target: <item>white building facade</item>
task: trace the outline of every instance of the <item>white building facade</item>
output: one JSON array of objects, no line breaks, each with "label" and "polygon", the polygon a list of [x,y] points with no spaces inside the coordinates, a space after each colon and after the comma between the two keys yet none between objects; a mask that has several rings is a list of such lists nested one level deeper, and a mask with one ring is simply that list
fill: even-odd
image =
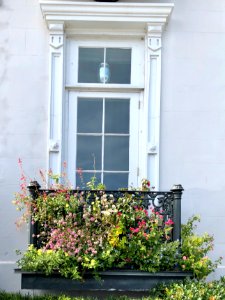
[{"label": "white building facade", "polygon": [[[28,227],[17,230],[14,223],[19,216],[11,203],[14,194],[19,188],[20,175],[17,160],[22,159],[27,181],[38,178],[38,171],[52,169],[54,173],[61,173],[63,161],[67,162],[69,179],[74,186],[80,185],[77,170],[81,168],[86,182],[94,175],[112,189],[124,186],[139,186],[142,178],[148,178],[157,190],[169,190],[173,184],[180,183],[185,189],[182,201],[182,218],[184,222],[194,214],[200,214],[202,219],[198,231],[215,234],[215,247],[211,257],[225,256],[225,242],[223,231],[225,224],[224,177],[225,169],[225,124],[224,120],[225,104],[225,60],[224,56],[225,42],[225,4],[223,0],[169,1],[121,1],[109,3],[92,1],[54,0],[1,0],[0,5],[0,79],[0,98],[2,105],[1,119],[0,176],[1,193],[0,228],[0,289],[15,291],[20,290],[20,276],[13,273],[16,266],[16,249],[26,249],[28,242]],[[214,274],[218,277],[225,274],[225,261]]]}]

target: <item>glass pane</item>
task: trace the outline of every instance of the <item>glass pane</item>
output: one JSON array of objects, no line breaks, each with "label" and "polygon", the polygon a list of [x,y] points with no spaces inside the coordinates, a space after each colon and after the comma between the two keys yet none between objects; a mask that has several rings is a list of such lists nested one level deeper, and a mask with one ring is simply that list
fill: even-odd
[{"label": "glass pane", "polygon": [[96,178],[95,185],[96,183],[96,185],[101,182],[101,173],[85,172],[77,172],[76,175],[76,187],[79,187],[79,189],[87,189],[87,183],[90,182],[94,175]]},{"label": "glass pane", "polygon": [[129,134],[129,118],[130,104],[129,99],[106,99],[105,106],[105,133],[120,133]]},{"label": "glass pane", "polygon": [[109,66],[110,72],[110,83],[129,84],[131,80],[130,81],[131,75],[131,49],[108,48],[107,48],[106,51],[106,62]]},{"label": "glass pane", "polygon": [[80,168],[83,170],[101,170],[101,164],[102,144],[102,138],[99,136],[77,136],[77,162],[76,166],[78,170]]},{"label": "glass pane", "polygon": [[111,171],[128,171],[129,169],[129,137],[127,136],[106,136],[105,138],[104,153],[104,170]]},{"label": "glass pane", "polygon": [[117,190],[120,188],[127,188],[128,186],[128,173],[104,173],[104,183],[106,187],[106,189],[111,190]]},{"label": "glass pane", "polygon": [[104,49],[102,48],[79,48],[79,56],[78,77],[78,82],[81,83],[98,83],[99,81],[99,72],[100,64],[104,62]]},{"label": "glass pane", "polygon": [[78,101],[77,122],[77,132],[80,133],[101,133],[102,131],[102,117],[103,103],[102,99],[94,98],[96,99],[90,98],[79,98]]}]

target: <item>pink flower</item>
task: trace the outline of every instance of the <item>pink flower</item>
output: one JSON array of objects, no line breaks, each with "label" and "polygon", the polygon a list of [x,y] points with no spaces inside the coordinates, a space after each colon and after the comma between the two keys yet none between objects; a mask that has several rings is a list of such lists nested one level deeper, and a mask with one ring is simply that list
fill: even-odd
[{"label": "pink flower", "polygon": [[134,233],[138,233],[139,232],[139,228],[136,228],[130,227],[130,230]]},{"label": "pink flower", "polygon": [[187,257],[185,256],[184,255],[182,259],[184,260],[187,260]]},{"label": "pink flower", "polygon": [[169,225],[169,226],[174,224],[174,223],[171,219],[167,219],[169,220],[165,222],[165,225]]},{"label": "pink flower", "polygon": [[142,221],[139,221],[138,224],[139,227],[143,227],[147,224],[146,223],[143,219]]}]

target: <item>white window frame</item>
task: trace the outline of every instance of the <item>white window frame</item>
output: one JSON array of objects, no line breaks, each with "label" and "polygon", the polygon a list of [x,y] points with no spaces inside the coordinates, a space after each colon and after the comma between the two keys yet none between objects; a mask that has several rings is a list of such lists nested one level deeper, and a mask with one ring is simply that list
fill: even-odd
[{"label": "white window frame", "polygon": [[[144,42],[140,39],[125,39],[127,40],[117,38],[112,40],[107,37],[103,38],[97,35],[94,39],[88,36],[81,39],[74,37],[68,38],[66,50],[66,87],[88,88],[92,87],[109,89],[122,87],[121,89],[134,87],[144,89],[144,60],[143,58],[145,53],[144,48]],[[77,63],[79,47],[96,48],[118,48],[131,49],[131,82],[128,84],[111,84],[91,83],[78,83],[78,61]]]},{"label": "white window frame", "polygon": [[[139,176],[138,172],[139,160],[139,143],[138,141],[140,132],[139,131],[139,93],[126,93],[104,92],[82,92],[74,91],[70,90],[68,93],[67,112],[68,115],[66,119],[68,123],[65,127],[69,129],[65,133],[66,140],[64,144],[68,145],[67,152],[65,158],[69,163],[68,166],[68,175],[72,184],[76,181],[75,177],[77,168],[76,163],[76,145],[77,124],[76,120],[77,110],[77,100],[79,97],[116,98],[123,98],[130,99],[130,120],[129,137],[130,135],[129,150],[130,157],[129,166],[129,179],[128,185],[136,187],[138,183]],[[134,115],[136,116],[134,121]]]},{"label": "white window frame", "polygon": [[63,151],[63,133],[65,129],[63,124],[64,116],[64,105],[66,92],[73,87],[66,86],[65,77],[66,37],[94,37],[95,35],[114,39],[119,37],[125,39],[129,38],[131,39],[140,38],[145,40],[145,67],[144,88],[132,87],[134,91],[140,92],[141,98],[140,107],[142,114],[140,125],[141,131],[139,138],[142,150],[140,154],[141,159],[139,167],[140,171],[140,177],[146,177],[150,179],[155,187],[159,190],[159,163],[160,119],[161,77],[161,62],[162,32],[173,10],[173,3],[138,3],[118,2],[114,3],[96,2],[84,2],[56,0],[39,0],[43,16],[47,24],[49,30],[50,46],[50,90],[49,113],[49,130],[48,167],[52,169],[54,173],[60,173],[62,169]]}]

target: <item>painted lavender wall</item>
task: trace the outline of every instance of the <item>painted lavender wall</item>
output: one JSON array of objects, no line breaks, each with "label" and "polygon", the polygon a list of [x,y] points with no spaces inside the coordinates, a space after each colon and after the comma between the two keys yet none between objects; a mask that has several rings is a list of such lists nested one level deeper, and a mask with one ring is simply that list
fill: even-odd
[{"label": "painted lavender wall", "polygon": [[[224,0],[174,0],[175,8],[163,36],[162,65],[161,137],[160,152],[160,185],[162,190],[168,190],[175,183],[181,183],[185,189],[182,205],[183,220],[196,213],[203,217],[199,228],[200,233],[207,231],[215,235],[214,257],[225,256],[225,238],[223,233],[225,226],[225,157],[224,153],[225,141],[225,7]],[[0,289],[15,291],[20,289],[20,276],[14,273],[16,258],[15,249],[25,249],[28,242],[28,229],[24,225],[19,231],[14,224],[19,214],[11,203],[14,194],[19,188],[20,174],[17,161],[21,157],[28,179],[37,178],[39,169],[45,169],[47,165],[47,140],[49,85],[49,59],[48,32],[42,17],[39,5],[37,0],[0,0],[0,101],[1,105],[0,122],[0,274]],[[225,275],[225,260],[214,276]],[[173,1],[154,1],[160,3]],[[120,1],[124,2],[141,2],[139,1]]]}]

